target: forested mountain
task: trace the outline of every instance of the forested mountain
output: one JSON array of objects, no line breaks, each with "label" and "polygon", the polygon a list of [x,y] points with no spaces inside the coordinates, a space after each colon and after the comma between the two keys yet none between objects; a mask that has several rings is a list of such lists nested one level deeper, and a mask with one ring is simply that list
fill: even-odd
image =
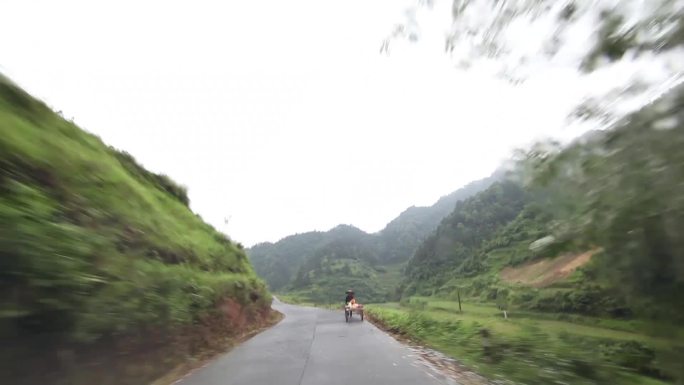
[{"label": "forested mountain", "polygon": [[434,205],[427,207],[410,207],[393,220],[387,224],[385,228],[376,234],[378,245],[378,257],[381,262],[388,263],[399,261],[406,261],[413,253],[422,240],[435,229],[440,222],[454,207],[456,203],[473,195],[487,188],[495,181],[503,177],[503,170],[497,170],[491,177],[472,182],[450,194],[439,199]]},{"label": "forested mountain", "polygon": [[408,263],[405,273],[408,282],[413,283],[408,292],[414,292],[416,287],[439,287],[456,274],[467,276],[475,274],[482,268],[482,261],[477,256],[484,243],[491,238],[507,224],[515,219],[522,211],[529,198],[521,186],[509,181],[504,181],[495,184],[486,190],[457,204],[453,212],[444,219],[434,233],[423,242]]},{"label": "forested mountain", "polygon": [[302,262],[312,255],[313,251],[325,243],[326,237],[326,233],[322,232],[310,232],[288,236],[276,243],[262,243],[254,246],[248,250],[248,254],[257,273],[267,282],[271,289],[275,290],[279,290],[289,283],[294,276]]},{"label": "forested mountain", "polygon": [[[592,132],[567,146],[554,143],[544,143],[532,148],[518,168],[518,181],[503,181],[457,204],[456,208],[420,246],[407,265],[401,288],[403,296],[436,294],[455,298],[457,294],[542,310],[573,312],[598,315],[683,318],[684,303],[681,297],[673,294],[684,289],[684,245],[679,235],[684,227],[684,167],[684,114],[684,87],[679,86],[651,104],[619,121],[609,129]],[[544,267],[558,263],[558,269],[546,271]]]},{"label": "forested mountain", "polygon": [[340,225],[327,232],[326,242],[313,249],[313,253],[300,264],[292,281],[286,288],[291,291],[301,293],[305,297],[315,302],[330,303],[341,301],[343,292],[349,288],[354,288],[365,301],[385,301],[391,293],[378,282],[379,269],[374,237],[352,226]]},{"label": "forested mountain", "polygon": [[271,298],[254,272],[242,248],[190,211],[186,190],[166,176],[147,171],[130,155],[107,146],[97,137],[83,131],[0,75],[0,256],[0,358],[3,362],[0,377],[5,383],[100,384],[137,384],[150,382],[194,354],[208,348],[225,349],[225,339],[260,323],[269,315]]},{"label": "forested mountain", "polygon": [[[342,279],[339,285],[348,286],[359,285],[361,281],[352,279],[352,275],[358,273],[360,277],[380,275],[379,283],[372,287],[364,284],[366,294],[373,293],[369,296],[375,300],[384,299],[393,292],[396,279],[384,279],[388,272],[391,277],[398,277],[399,265],[409,259],[422,240],[435,229],[441,219],[451,211],[456,203],[486,188],[502,176],[503,171],[498,171],[490,177],[473,182],[454,192],[441,198],[433,206],[408,208],[378,233],[369,234],[351,226],[342,225],[326,232],[311,232],[289,236],[275,243],[264,243],[256,245],[247,251],[257,273],[264,278],[273,290],[301,290],[307,287],[313,288],[312,279],[324,287],[328,281],[322,278],[334,274],[339,275],[337,268],[350,273],[346,279]],[[325,289],[326,293],[334,291]]]}]

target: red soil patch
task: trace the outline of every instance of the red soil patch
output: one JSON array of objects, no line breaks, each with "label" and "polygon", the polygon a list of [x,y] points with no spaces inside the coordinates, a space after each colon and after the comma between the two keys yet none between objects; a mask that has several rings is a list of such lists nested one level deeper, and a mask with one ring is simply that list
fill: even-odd
[{"label": "red soil patch", "polygon": [[547,259],[526,263],[517,267],[507,267],[501,271],[500,276],[505,282],[525,285],[535,287],[545,287],[565,279],[577,269],[590,261],[592,256],[601,250],[597,248],[578,254],[565,254],[552,259]]},{"label": "red soil patch", "polygon": [[247,322],[247,314],[243,310],[243,306],[233,298],[227,298],[218,306],[225,320],[233,329],[243,329],[243,328]]}]

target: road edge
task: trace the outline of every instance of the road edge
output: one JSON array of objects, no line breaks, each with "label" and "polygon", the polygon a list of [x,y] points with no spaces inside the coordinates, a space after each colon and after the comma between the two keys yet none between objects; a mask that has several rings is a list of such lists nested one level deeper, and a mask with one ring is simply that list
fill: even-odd
[{"label": "road edge", "polygon": [[491,385],[495,383],[492,380],[478,373],[472,368],[464,364],[457,359],[428,346],[423,342],[407,333],[397,328],[392,328],[387,325],[380,319],[370,312],[366,312],[366,320],[401,344],[413,349],[420,358],[431,366],[433,370],[438,371],[441,375],[454,381],[458,384],[465,385]]},{"label": "road edge", "polygon": [[162,376],[150,383],[149,385],[172,385],[178,383],[196,371],[207,366],[223,355],[233,350],[234,348],[255,336],[273,327],[282,321],[286,317],[283,313],[271,308],[269,317],[264,324],[260,324],[255,328],[246,330],[239,334],[229,339],[221,351],[212,352],[209,356],[200,358],[192,357],[177,366]]}]

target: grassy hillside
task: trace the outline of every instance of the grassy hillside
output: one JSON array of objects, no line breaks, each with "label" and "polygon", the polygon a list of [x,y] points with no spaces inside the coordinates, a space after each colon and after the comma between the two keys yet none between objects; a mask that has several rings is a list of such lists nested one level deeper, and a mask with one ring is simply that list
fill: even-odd
[{"label": "grassy hillside", "polygon": [[[244,329],[249,322],[263,319],[268,313],[270,297],[261,281],[256,276],[243,250],[190,211],[185,189],[165,176],[148,172],[129,155],[115,150],[58,115],[6,79],[0,77],[0,255],[0,332],[4,341],[13,341],[1,347],[3,368],[11,368],[10,383],[34,383],[49,376],[49,383],[76,383],[68,375],[70,363],[89,361],[88,351],[114,346],[111,341],[131,341],[124,351],[147,350],[150,361],[154,352],[175,342],[175,353],[136,376],[138,383],[157,375],[191,352],[187,346],[179,346],[173,336],[189,336],[195,330],[217,338]],[[126,355],[114,348],[111,352],[101,352],[101,358]],[[127,383],[128,377],[123,374],[116,383]],[[65,352],[65,357],[54,357],[55,350]],[[87,377],[87,371],[80,371],[80,376]],[[29,364],[41,362],[38,368]]]},{"label": "grassy hillside", "polygon": [[272,290],[299,295],[303,300],[321,303],[335,302],[347,288],[354,287],[360,296],[360,300],[376,302],[396,297],[396,290],[404,265],[424,238],[434,230],[444,216],[450,212],[457,202],[485,189],[502,176],[499,171],[487,178],[473,182],[454,192],[439,199],[434,205],[427,207],[411,207],[402,213],[378,233],[368,234],[351,226],[342,225],[326,232],[311,232],[289,236],[275,243],[261,243],[249,249],[248,253],[257,273],[266,280]]}]

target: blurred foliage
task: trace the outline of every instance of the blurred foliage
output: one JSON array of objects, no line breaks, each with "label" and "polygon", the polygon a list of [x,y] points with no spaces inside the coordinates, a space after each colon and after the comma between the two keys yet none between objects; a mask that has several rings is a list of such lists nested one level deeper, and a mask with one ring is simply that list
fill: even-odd
[{"label": "blurred foliage", "polygon": [[[579,66],[582,70],[590,72],[620,59],[628,52],[635,55],[667,53],[681,46],[684,41],[684,8],[679,0],[652,0],[645,2],[637,0],[579,0],[561,1],[533,0],[490,2],[483,0],[453,1],[452,15],[453,25],[446,42],[446,51],[451,51],[466,43],[470,56],[460,59],[472,60],[478,57],[494,57],[518,66],[534,60],[552,60],[566,43],[577,38],[585,38],[583,28],[588,28],[584,23],[595,26],[595,30],[590,31],[592,39],[586,44],[581,44]],[[552,28],[534,38],[541,39],[539,52],[520,52],[514,50],[515,40],[509,40],[509,34],[522,23],[532,26]],[[550,19],[553,23],[547,24]]]},{"label": "blurred foliage", "polygon": [[268,308],[270,297],[240,248],[189,210],[186,190],[165,176],[148,172],[129,155],[104,145],[101,140],[66,121],[3,77],[0,83],[0,315],[1,336],[19,339],[49,334],[51,341],[88,343],[104,337],[125,334],[153,328],[159,330],[190,324],[213,312],[222,300],[232,297],[250,311]]},{"label": "blurred foliage", "polygon": [[684,121],[684,87],[680,86],[668,93],[652,104],[618,122],[612,129],[591,133],[569,147],[548,151],[535,151],[528,154],[527,166],[535,173],[532,183],[546,187],[550,185],[554,194],[552,202],[568,209],[557,212],[557,219],[566,233],[571,233],[583,243],[601,246],[604,251],[597,260],[596,274],[624,292],[629,301],[654,317],[666,316],[684,320],[684,299],[680,294],[684,288],[684,239],[680,236],[684,230]]},{"label": "blurred foliage", "polygon": [[[621,116],[658,95],[683,79],[684,65],[681,55],[684,39],[684,6],[680,0],[518,0],[514,1],[468,0],[453,0],[450,7],[435,6],[435,1],[417,1],[409,6],[404,15],[405,20],[394,27],[382,44],[380,51],[389,54],[394,41],[407,40],[412,43],[424,36],[441,38],[441,34],[423,33],[423,28],[430,30],[428,25],[439,21],[434,17],[423,18],[431,10],[450,12],[451,20],[443,41],[445,52],[459,69],[479,68],[516,85],[531,80],[544,81],[545,76],[558,70],[576,72],[580,79],[592,79],[584,84],[577,83],[585,97],[571,114],[570,119],[589,114],[599,116],[605,124],[612,123],[614,115]],[[615,78],[607,74],[623,71],[629,67],[633,74]],[[619,79],[617,83],[602,81],[610,78]],[[418,12],[422,7],[428,12]]]}]

